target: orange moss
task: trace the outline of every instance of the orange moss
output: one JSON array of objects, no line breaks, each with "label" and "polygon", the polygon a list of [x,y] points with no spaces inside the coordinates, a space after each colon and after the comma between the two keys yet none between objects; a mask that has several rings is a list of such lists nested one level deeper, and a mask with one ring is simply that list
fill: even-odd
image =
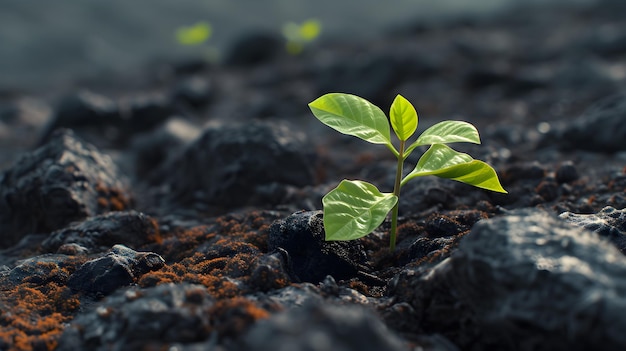
[{"label": "orange moss", "polygon": [[96,184],[95,190],[98,194],[98,206],[102,212],[109,211],[121,211],[131,207],[131,203],[132,201],[129,196],[125,195],[123,190],[115,188],[110,188],[100,182]]},{"label": "orange moss", "polygon": [[34,287],[27,283],[23,283],[11,289],[3,292],[0,296],[0,305],[4,306],[0,319],[0,348],[7,347],[13,350],[52,350],[56,348],[58,340],[64,328],[64,324],[70,321],[80,305],[78,298],[68,288],[60,287],[53,283]]}]

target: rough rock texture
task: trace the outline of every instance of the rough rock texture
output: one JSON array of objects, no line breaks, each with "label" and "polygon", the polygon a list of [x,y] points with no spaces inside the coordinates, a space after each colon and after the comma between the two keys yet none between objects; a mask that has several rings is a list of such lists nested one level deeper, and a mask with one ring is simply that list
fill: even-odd
[{"label": "rough rock texture", "polygon": [[152,346],[180,342],[196,342],[208,337],[212,326],[209,310],[215,302],[202,286],[186,284],[169,284],[147,289],[130,288],[114,294],[92,308],[78,315],[60,339],[58,350],[136,350],[148,348]]},{"label": "rough rock texture", "polygon": [[125,211],[123,212],[112,212],[97,216],[91,217],[81,222],[75,223],[63,229],[58,230],[50,234],[41,244],[44,249],[49,252],[55,252],[64,245],[72,244],[80,246],[90,253],[96,253],[105,251],[114,245],[121,244],[135,248],[151,242],[158,242],[160,239],[159,230],[155,219],[142,213],[134,211]]},{"label": "rough rock texture", "polygon": [[622,314],[626,309],[626,284],[621,278],[626,272],[626,258],[609,243],[594,233],[574,227],[536,210],[526,210],[478,223],[462,241],[454,254],[427,272],[408,269],[396,277],[393,290],[398,300],[407,302],[417,311],[419,323],[424,330],[441,332],[464,350],[505,349],[528,350],[586,350],[598,348],[605,350],[621,350],[626,343],[626,337],[621,331],[626,325]]},{"label": "rough rock texture", "polygon": [[54,114],[47,126],[42,136],[42,143],[46,143],[57,129],[66,128],[74,130],[82,137],[94,141],[96,145],[100,146],[104,145],[114,147],[118,147],[126,143],[136,134],[155,128],[175,114],[176,110],[170,100],[162,97],[154,96],[146,96],[120,101],[115,101],[105,96],[86,90],[82,90],[61,100],[55,109]]},{"label": "rough rock texture", "polygon": [[285,251],[289,258],[290,267],[293,272],[295,281],[318,283],[328,275],[332,275],[336,279],[345,279],[367,269],[364,265],[366,258],[365,251],[356,241],[324,241],[323,219],[321,210],[295,213],[283,220],[276,221],[269,230],[268,250],[274,250],[281,249]]},{"label": "rough rock texture", "polygon": [[0,247],[7,247],[17,242],[23,235],[31,233],[47,233],[64,227],[72,222],[112,210],[120,211],[129,207],[131,202],[130,193],[124,177],[109,157],[99,152],[95,147],[80,140],[71,131],[61,130],[53,135],[48,143],[33,151],[22,156],[12,167],[0,175],[0,230],[3,234],[0,238]]},{"label": "rough rock texture", "polygon": [[626,140],[626,124],[623,123],[626,118],[626,94],[619,93],[608,97],[594,104],[578,118],[565,124],[563,128],[560,132],[566,146],[572,148],[605,152],[614,152],[626,150],[626,144],[622,141]]},{"label": "rough rock texture", "polygon": [[169,185],[172,196],[183,203],[198,200],[223,208],[262,203],[279,203],[282,199],[281,194],[274,194],[272,188],[286,185],[305,186],[313,183],[313,154],[303,134],[295,131],[284,123],[271,123],[255,121],[240,125],[226,125],[218,127],[210,127],[177,158],[162,167],[156,178],[155,183],[164,183]]},{"label": "rough rock texture", "polygon": [[137,252],[122,245],[115,245],[107,255],[99,258],[88,261],[82,265],[79,269],[70,276],[67,282],[67,286],[75,290],[98,295],[108,295],[120,287],[129,285],[135,282],[144,274],[161,268],[165,263],[162,257],[157,254],[149,252]]},{"label": "rough rock texture", "polygon": [[608,205],[599,212],[595,214],[577,214],[570,212],[565,212],[559,215],[560,218],[579,226],[599,234],[604,237],[608,238],[622,253],[626,253],[626,209],[618,210]]},{"label": "rough rock texture", "polygon": [[309,303],[304,306],[274,315],[270,319],[257,323],[244,337],[242,349],[256,351],[270,351],[309,350],[313,351],[334,350],[340,351],[359,350],[389,350],[394,351],[405,350],[403,343],[385,327],[375,315],[366,308],[356,305],[350,306],[319,303]]}]

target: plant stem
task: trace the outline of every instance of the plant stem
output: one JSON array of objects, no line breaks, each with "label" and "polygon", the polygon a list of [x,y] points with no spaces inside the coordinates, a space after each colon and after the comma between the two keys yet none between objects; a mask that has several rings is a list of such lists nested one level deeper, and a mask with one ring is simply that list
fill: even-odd
[{"label": "plant stem", "polygon": [[397,197],[398,201],[392,209],[391,225],[390,236],[390,251],[394,251],[396,243],[397,223],[399,208],[400,196],[401,182],[403,170],[404,157],[403,157],[405,145],[405,141],[400,139],[400,145],[398,154],[397,158],[398,160],[395,180],[393,194]]}]

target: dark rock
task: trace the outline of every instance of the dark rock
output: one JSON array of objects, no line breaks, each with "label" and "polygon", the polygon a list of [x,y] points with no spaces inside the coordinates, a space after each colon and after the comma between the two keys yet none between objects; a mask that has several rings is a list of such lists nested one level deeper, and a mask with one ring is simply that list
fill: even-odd
[{"label": "dark rock", "polygon": [[188,78],[177,83],[171,91],[171,97],[175,102],[182,103],[193,108],[198,109],[206,107],[213,98],[214,90],[208,80],[198,77],[191,77],[193,78]]},{"label": "dark rock", "polygon": [[263,255],[256,259],[252,264],[251,272],[248,284],[260,291],[265,292],[276,289],[282,288],[288,284],[291,280],[287,271],[287,264],[283,256],[280,252],[276,252],[276,253]]},{"label": "dark rock", "polygon": [[413,78],[420,79],[437,73],[439,69],[435,63],[419,56],[410,54],[398,55],[387,54],[371,55],[361,53],[351,58],[337,60],[328,65],[318,68],[318,72],[313,75],[317,81],[317,91],[319,95],[334,91],[347,92],[360,96],[379,106],[388,106],[395,96],[395,89],[403,83],[409,81]]},{"label": "dark rock", "polygon": [[535,190],[538,195],[540,195],[543,200],[549,202],[554,200],[558,198],[559,194],[559,186],[555,181],[551,179],[546,179],[548,180],[541,181]]},{"label": "dark rock", "polygon": [[569,222],[599,234],[610,239],[622,253],[626,254],[626,209],[618,210],[612,207],[608,206],[595,214],[577,214],[569,212],[560,213],[559,218],[563,219]]},{"label": "dark rock", "polygon": [[52,282],[60,286],[64,286],[69,277],[69,273],[65,268],[73,266],[68,260],[68,256],[60,254],[47,254],[45,255],[32,257],[24,260],[18,261],[16,266],[8,272],[7,279],[7,283],[14,285],[22,283],[31,283],[37,285],[44,285]]},{"label": "dark rock", "polygon": [[244,35],[234,42],[226,55],[224,64],[231,66],[252,66],[268,62],[276,58],[283,49],[284,40],[279,36],[273,33],[256,32]]},{"label": "dark rock", "polygon": [[323,280],[328,274],[339,280],[355,277],[357,272],[364,269],[366,258],[364,250],[357,241],[324,241],[323,216],[321,211],[296,212],[285,219],[274,222],[269,229],[268,250],[272,251],[280,248],[286,251],[289,256],[291,269],[295,275],[293,281],[299,281],[317,283]]},{"label": "dark rock", "polygon": [[79,314],[66,329],[60,339],[58,350],[91,350],[100,351],[116,349],[133,350],[143,349],[152,343],[153,349],[158,349],[174,343],[191,343],[200,342],[209,338],[212,326],[209,311],[214,301],[207,292],[206,287],[186,284],[165,284],[156,287],[145,289],[132,288],[126,289],[108,297],[93,307]]},{"label": "dark rock", "polygon": [[409,262],[414,260],[418,260],[429,256],[447,248],[450,248],[453,243],[455,242],[455,238],[445,238],[441,237],[437,238],[423,238],[423,237],[415,240],[409,247],[407,251],[402,260],[404,262]]},{"label": "dark rock", "polygon": [[71,275],[67,284],[72,289],[98,295],[107,295],[119,288],[133,283],[144,274],[161,268],[164,264],[163,258],[157,254],[149,252],[137,252],[122,245],[115,245],[107,255],[87,262]]},{"label": "dark rock", "polygon": [[403,209],[409,209],[413,212],[423,211],[434,207],[453,208],[457,202],[453,189],[456,184],[448,180],[435,177],[420,177],[412,180],[405,185],[402,189],[402,195],[400,198],[400,213],[402,214]]},{"label": "dark rock", "polygon": [[414,309],[417,320],[428,333],[441,333],[464,350],[506,349],[535,350],[586,350],[598,348],[605,350],[621,350],[626,343],[626,337],[623,333],[626,285],[621,278],[626,272],[626,258],[610,244],[592,232],[577,228],[537,210],[526,210],[478,223],[473,227],[472,232],[461,240],[458,251],[431,269],[407,269],[395,278],[390,290],[397,302],[408,302]]},{"label": "dark rock", "polygon": [[124,122],[122,126],[122,133],[118,141],[125,143],[135,135],[139,133],[151,130],[161,125],[171,117],[177,114],[177,110],[173,105],[171,99],[158,96],[145,96],[147,97],[136,98],[126,102],[120,103],[120,113],[123,118]]},{"label": "dark rock", "polygon": [[[561,140],[563,148],[586,150],[611,153],[626,150],[626,143],[622,142],[626,139],[626,124],[622,122],[626,119],[626,94],[623,93],[614,95],[599,101],[586,110],[579,118],[572,120],[568,120],[556,133]],[[554,138],[554,135],[549,135],[548,138]]]},{"label": "dark rock", "polygon": [[[265,196],[264,188],[274,183],[285,185],[304,186],[312,184],[314,180],[314,170],[313,154],[305,140],[305,136],[296,132],[286,124],[253,121],[244,125],[231,125],[206,129],[200,138],[194,142],[177,158],[163,166],[153,179],[153,183],[164,183],[169,185],[172,196],[181,202],[186,203],[199,200],[222,209],[245,205],[258,204],[268,205],[268,200]],[[276,198],[271,200],[278,204],[282,199]]]},{"label": "dark rock", "polygon": [[146,178],[160,166],[169,161],[182,150],[182,148],[190,143],[200,135],[199,129],[195,126],[180,118],[173,118],[159,128],[153,131],[138,135],[133,141],[130,148],[135,152],[134,159],[135,171],[140,178]]},{"label": "dark rock", "polygon": [[476,67],[468,72],[465,77],[465,85],[467,89],[474,91],[477,89],[485,89],[493,86],[497,86],[506,91],[508,95],[516,95],[547,86],[547,81],[538,77],[533,77],[528,75],[516,74],[508,70],[498,69],[494,67]]},{"label": "dark rock", "polygon": [[170,99],[154,96],[142,97],[120,102],[115,102],[103,96],[86,91],[82,91],[74,95],[61,100],[42,137],[42,144],[48,142],[54,131],[61,128],[73,129],[76,133],[100,146],[119,147],[125,144],[136,134],[155,128],[177,112]]},{"label": "dark rock", "polygon": [[501,181],[505,184],[510,184],[520,180],[535,179],[542,179],[545,175],[546,171],[542,165],[537,162],[527,162],[523,163],[517,163],[501,168]]},{"label": "dark rock", "polygon": [[557,183],[569,183],[574,181],[578,179],[579,175],[576,167],[572,161],[566,161],[560,164],[555,173]]},{"label": "dark rock", "polygon": [[91,217],[80,223],[75,223],[68,227],[54,232],[41,243],[42,247],[49,252],[53,252],[59,249],[62,245],[71,244],[78,245],[91,253],[95,253],[104,251],[116,244],[123,244],[135,248],[148,243],[160,240],[159,230],[156,221],[152,218],[142,213],[132,211],[128,212],[113,212],[102,215]]},{"label": "dark rock", "polygon": [[359,350],[406,350],[401,340],[386,328],[384,324],[371,311],[357,305],[351,306],[327,304],[323,303],[312,303],[300,308],[277,314],[265,321],[261,321],[251,328],[244,337],[242,349],[254,351],[321,350],[334,350],[338,351]]},{"label": "dark rock", "polygon": [[119,112],[117,104],[113,101],[103,96],[84,90],[82,90],[73,95],[68,96],[60,100],[55,109],[54,114],[41,138],[41,144],[47,143],[55,130],[62,128],[78,129],[91,127],[99,129],[99,133],[104,135],[117,134],[117,129],[123,122]]},{"label": "dark rock", "polygon": [[124,178],[108,156],[101,154],[95,147],[79,140],[71,131],[61,130],[54,134],[49,142],[36,150],[24,155],[9,169],[0,175],[0,230],[3,234],[0,240],[0,247],[6,247],[15,243],[24,235],[30,233],[47,233],[65,227],[71,222],[81,220],[87,217],[114,210],[123,210],[129,207],[131,200]]}]

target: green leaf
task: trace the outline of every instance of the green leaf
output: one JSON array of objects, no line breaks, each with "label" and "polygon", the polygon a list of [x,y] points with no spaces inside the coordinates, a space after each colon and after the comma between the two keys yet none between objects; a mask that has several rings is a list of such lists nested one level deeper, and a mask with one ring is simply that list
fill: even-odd
[{"label": "green leaf", "polygon": [[390,118],[392,127],[399,139],[405,141],[413,135],[418,125],[418,116],[414,107],[407,99],[400,95],[397,95],[392,104],[390,110]]},{"label": "green leaf", "polygon": [[322,201],[323,205],[325,236],[325,240],[351,240],[360,238],[369,234],[381,224],[398,200],[397,196],[391,193],[382,193],[372,184],[360,181],[343,180],[338,186],[323,197]]},{"label": "green leaf", "polygon": [[466,142],[480,144],[480,138],[477,129],[470,123],[462,121],[443,121],[432,126],[423,132],[414,143],[407,148],[405,155],[410,154],[416,147],[424,145],[443,144],[457,142]]},{"label": "green leaf", "polygon": [[322,96],[310,103],[309,106],[315,117],[328,126],[344,134],[355,136],[371,143],[391,145],[389,124],[386,116],[382,110],[368,101],[360,97],[354,95],[339,93],[330,93]]},{"label": "green leaf", "polygon": [[405,177],[402,181],[402,186],[410,179],[420,176],[432,175],[444,178],[456,180],[471,185],[481,188],[497,192],[506,193],[501,185],[494,169],[483,161],[475,160],[470,156],[466,154],[458,152],[443,144],[433,144],[424,154],[420,159],[414,170]]}]

